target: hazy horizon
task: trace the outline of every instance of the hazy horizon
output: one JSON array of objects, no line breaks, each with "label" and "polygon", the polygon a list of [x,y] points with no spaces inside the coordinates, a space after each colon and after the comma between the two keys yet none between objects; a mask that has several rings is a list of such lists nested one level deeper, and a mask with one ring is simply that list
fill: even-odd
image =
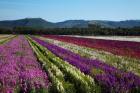
[{"label": "hazy horizon", "polygon": [[[84,21],[94,21],[94,19],[91,19],[91,20],[86,20],[86,19],[65,19],[65,20],[60,20],[60,21],[51,21],[51,20],[46,20],[47,19],[41,18],[42,19],[49,22],[58,23],[59,22],[69,21],[69,20],[84,20]],[[5,19],[5,20],[0,20],[0,21],[14,21],[14,20],[22,20],[22,19],[26,19],[27,18],[28,19],[28,18],[30,19],[33,18],[33,17],[25,17],[25,18],[19,18],[19,19]],[[116,22],[119,22],[120,21],[140,20],[140,19],[127,19],[127,20],[99,20],[99,21],[114,21],[114,22],[116,21]],[[35,17],[34,17],[35,18]],[[36,18],[37,18],[37,17]],[[39,17],[38,17],[39,18]]]},{"label": "hazy horizon", "polygon": [[104,20],[115,21],[134,20],[139,20],[140,18],[140,13],[138,12],[140,8],[140,0],[98,0],[56,0],[11,0],[1,0],[0,3],[0,20],[14,20],[26,18],[42,18],[48,21],[53,22],[59,22],[67,20]]}]

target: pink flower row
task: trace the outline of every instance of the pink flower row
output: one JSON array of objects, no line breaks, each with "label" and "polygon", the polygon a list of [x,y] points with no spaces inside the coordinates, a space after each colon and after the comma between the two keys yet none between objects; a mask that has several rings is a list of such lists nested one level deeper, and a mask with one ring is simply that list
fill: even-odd
[{"label": "pink flower row", "polygon": [[32,49],[29,44],[27,40],[22,36],[18,36],[9,42],[5,44],[0,46],[0,93],[14,93],[15,91],[22,92],[30,92],[34,90],[45,89],[43,88],[47,89],[49,84],[48,77],[46,73],[46,72],[43,71],[39,63],[38,63],[36,58],[33,53]]},{"label": "pink flower row", "polygon": [[140,57],[140,43],[138,42],[123,41],[109,40],[94,39],[86,38],[76,37],[66,36],[50,35],[46,35],[43,37],[45,37],[58,40],[71,43],[79,45],[88,47],[97,49],[107,51],[117,55],[132,57],[137,58],[139,59]]}]

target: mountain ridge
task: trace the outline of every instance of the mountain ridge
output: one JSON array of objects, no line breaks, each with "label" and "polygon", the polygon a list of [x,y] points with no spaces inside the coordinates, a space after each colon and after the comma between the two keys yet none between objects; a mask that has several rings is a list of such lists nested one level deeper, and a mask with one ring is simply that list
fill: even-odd
[{"label": "mountain ridge", "polygon": [[39,28],[45,29],[48,28],[70,28],[74,27],[81,28],[87,28],[89,24],[94,25],[100,25],[102,27],[115,28],[119,27],[126,28],[131,28],[136,26],[140,26],[140,20],[130,20],[120,21],[116,21],[100,20],[68,20],[60,22],[55,22],[57,23],[47,21],[41,18],[23,18],[25,19],[11,20],[0,21],[0,28],[7,28],[20,27],[24,27]]}]

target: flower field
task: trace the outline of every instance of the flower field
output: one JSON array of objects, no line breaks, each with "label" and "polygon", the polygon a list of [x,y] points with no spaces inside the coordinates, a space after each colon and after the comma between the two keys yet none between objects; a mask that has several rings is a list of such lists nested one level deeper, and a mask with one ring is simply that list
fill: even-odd
[{"label": "flower field", "polygon": [[54,36],[50,35],[42,36],[26,36],[21,35],[17,36],[7,35],[2,36],[1,34],[0,39],[0,93],[140,93],[140,43],[138,42],[125,41],[107,40],[92,39],[79,37],[65,36]]},{"label": "flower field", "polygon": [[104,40],[96,39],[84,38],[76,37],[60,36],[53,36],[50,35],[46,36],[46,37],[55,39],[63,41],[68,42],[79,45],[88,47],[93,48],[95,48],[101,50],[107,51],[117,55],[119,55],[131,57],[140,58],[140,43],[138,42],[121,41],[111,40]]}]

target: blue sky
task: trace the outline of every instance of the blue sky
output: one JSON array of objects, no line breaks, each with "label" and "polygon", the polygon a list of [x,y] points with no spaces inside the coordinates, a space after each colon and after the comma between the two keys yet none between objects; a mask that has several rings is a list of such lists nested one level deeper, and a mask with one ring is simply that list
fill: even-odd
[{"label": "blue sky", "polygon": [[28,17],[33,17],[31,18],[38,17],[45,19],[49,21],[56,22],[67,20],[76,19],[95,20],[125,20],[136,19],[140,19],[140,0],[0,0],[0,20],[11,20],[23,18]]}]

